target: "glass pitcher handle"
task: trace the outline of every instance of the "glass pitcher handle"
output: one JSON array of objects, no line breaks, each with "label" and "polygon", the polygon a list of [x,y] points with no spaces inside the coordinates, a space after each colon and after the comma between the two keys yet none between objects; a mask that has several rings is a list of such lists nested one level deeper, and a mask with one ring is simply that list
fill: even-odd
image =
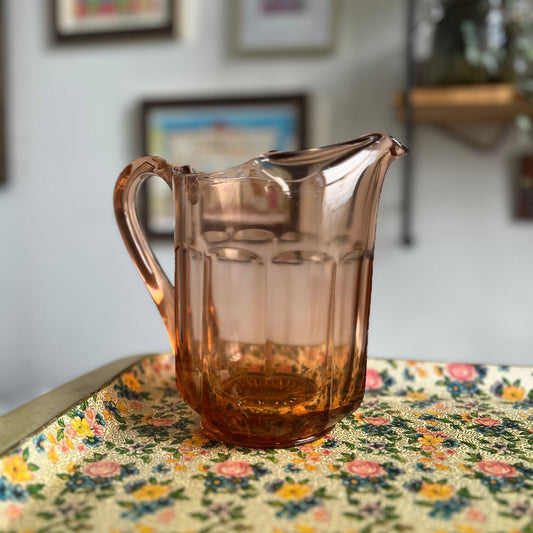
[{"label": "glass pitcher handle", "polygon": [[114,208],[117,221],[121,234],[127,249],[152,298],[156,304],[164,322],[174,354],[176,351],[175,314],[175,300],[174,287],[166,275],[154,254],[141,228],[136,211],[135,200],[136,194],[142,182],[149,177],[158,176],[162,178],[172,190],[173,167],[160,157],[147,156],[133,161],[121,173],[116,183],[114,193]]}]

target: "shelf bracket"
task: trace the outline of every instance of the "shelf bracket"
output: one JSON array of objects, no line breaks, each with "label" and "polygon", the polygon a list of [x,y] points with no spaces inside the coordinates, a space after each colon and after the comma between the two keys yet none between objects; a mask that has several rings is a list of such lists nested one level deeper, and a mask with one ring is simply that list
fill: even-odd
[{"label": "shelf bracket", "polygon": [[443,133],[457,141],[468,146],[473,149],[482,152],[490,151],[497,147],[513,126],[509,123],[498,123],[478,125],[470,124],[454,124],[434,123],[433,126],[437,128]]}]

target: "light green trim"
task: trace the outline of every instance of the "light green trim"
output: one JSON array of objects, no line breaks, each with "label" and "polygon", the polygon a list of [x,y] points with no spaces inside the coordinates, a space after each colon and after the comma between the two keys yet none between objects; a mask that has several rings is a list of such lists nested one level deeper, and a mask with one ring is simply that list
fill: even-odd
[{"label": "light green trim", "polygon": [[16,446],[22,440],[35,433],[63,414],[71,408],[90,396],[110,382],[127,369],[143,360],[156,354],[144,354],[119,359],[71,381],[23,405],[0,417],[0,456]]}]

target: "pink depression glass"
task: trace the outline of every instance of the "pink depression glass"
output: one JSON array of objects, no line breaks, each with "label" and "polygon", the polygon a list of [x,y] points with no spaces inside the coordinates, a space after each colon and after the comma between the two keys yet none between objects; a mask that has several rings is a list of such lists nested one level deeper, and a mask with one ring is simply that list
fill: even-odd
[{"label": "pink depression glass", "polygon": [[[360,405],[364,391],[368,326],[377,207],[385,172],[392,160],[406,153],[404,146],[385,134],[372,134],[351,141],[316,149],[288,152],[268,152],[235,168],[213,173],[203,173],[186,166],[174,167],[159,157],[145,157],[132,162],[119,176],[113,197],[117,219],[125,243],[164,320],[176,358],[177,387],[183,399],[200,414],[202,425],[207,434],[226,442],[249,447],[286,447],[316,439],[330,430],[337,421]],[[173,191],[176,209],[174,285],[169,281],[154,256],[142,232],[135,211],[135,193],[145,178],[160,175]]]}]

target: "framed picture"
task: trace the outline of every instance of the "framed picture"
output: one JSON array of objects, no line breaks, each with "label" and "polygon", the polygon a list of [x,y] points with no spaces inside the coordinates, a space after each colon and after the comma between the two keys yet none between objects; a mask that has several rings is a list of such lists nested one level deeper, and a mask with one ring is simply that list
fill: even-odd
[{"label": "framed picture", "polygon": [[518,157],[518,167],[516,170],[513,181],[513,193],[514,215],[515,219],[533,221],[533,155],[529,154]]},{"label": "framed picture", "polygon": [[0,0],[0,185],[4,184],[7,180],[6,148],[5,118],[4,87],[5,83],[4,72],[5,67],[4,64],[5,39],[4,30],[4,0]]},{"label": "framed picture", "polygon": [[[174,165],[189,165],[198,171],[207,172],[227,169],[245,162],[269,150],[294,150],[306,147],[307,96],[302,94],[289,95],[238,97],[167,101],[147,101],[142,104],[143,138],[143,153],[161,156]],[[143,215],[145,229],[149,237],[168,237],[174,234],[174,207],[170,189],[161,179],[149,179],[141,191],[141,211]]]},{"label": "framed picture", "polygon": [[325,53],[331,51],[333,47],[335,28],[335,0],[234,0],[234,8],[233,19],[235,27],[231,33],[235,41],[233,43],[236,53],[245,54],[286,54]]},{"label": "framed picture", "polygon": [[70,42],[116,38],[126,38],[148,36],[170,36],[174,35],[175,0],[52,0],[53,26],[56,42]]}]

